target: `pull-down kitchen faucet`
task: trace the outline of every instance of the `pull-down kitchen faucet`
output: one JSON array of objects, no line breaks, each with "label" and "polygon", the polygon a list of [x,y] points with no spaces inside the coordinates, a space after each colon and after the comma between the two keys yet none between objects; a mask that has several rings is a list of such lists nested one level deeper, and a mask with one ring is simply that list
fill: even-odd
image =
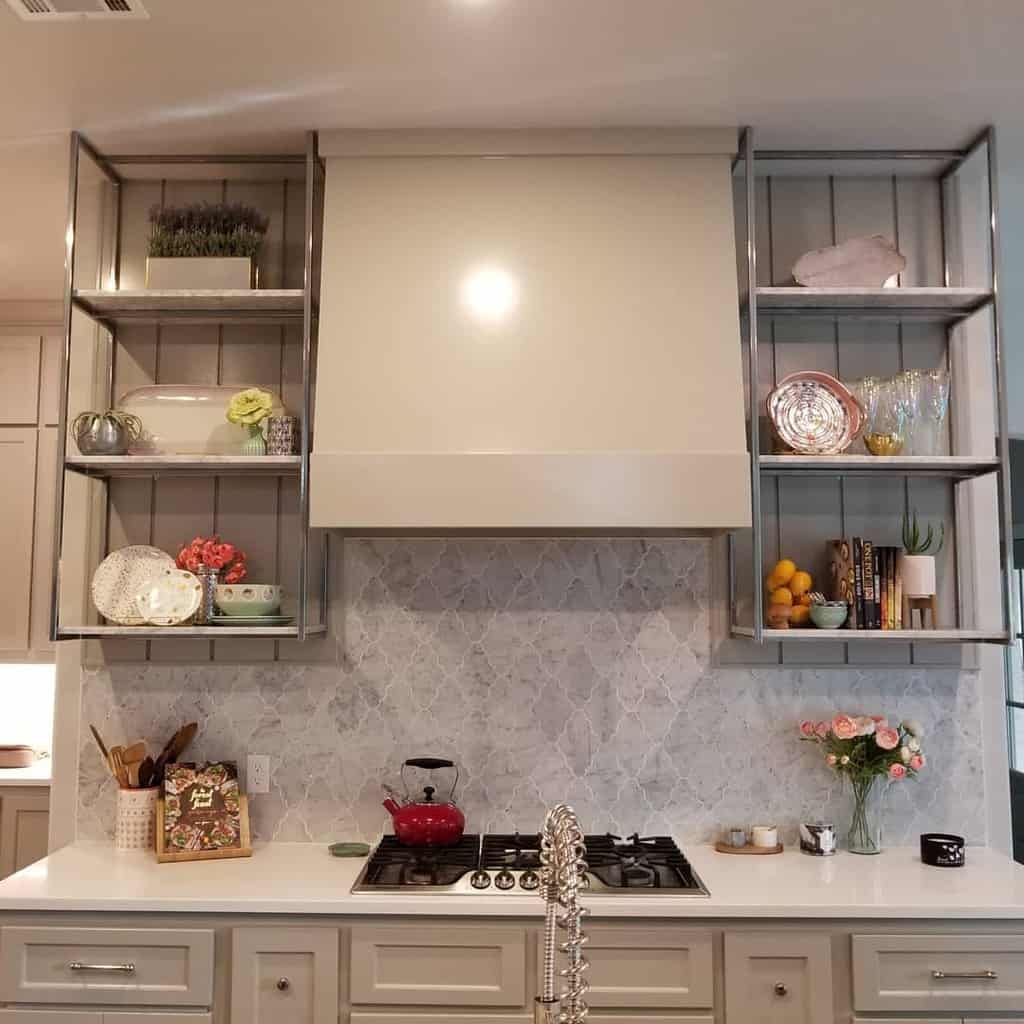
[{"label": "pull-down kitchen faucet", "polygon": [[[583,975],[589,965],[582,951],[587,940],[582,930],[582,920],[589,912],[578,903],[580,890],[586,886],[584,875],[586,869],[584,837],[575,812],[568,805],[558,804],[547,813],[541,837],[541,867],[539,892],[546,902],[543,971],[541,993],[535,1003],[535,1024],[584,1024],[589,1009],[583,997],[589,985]],[[556,955],[557,948],[567,957],[567,966],[558,973],[566,980],[566,989],[559,994],[555,993]],[[558,945],[556,928],[566,931],[565,941]]]}]

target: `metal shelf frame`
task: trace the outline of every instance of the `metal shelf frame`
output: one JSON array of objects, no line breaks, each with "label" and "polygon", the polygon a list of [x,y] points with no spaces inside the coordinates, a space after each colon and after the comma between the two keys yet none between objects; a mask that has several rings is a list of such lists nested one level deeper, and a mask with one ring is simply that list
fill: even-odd
[{"label": "metal shelf frame", "polygon": [[[57,453],[57,469],[50,632],[51,640],[121,637],[162,638],[274,637],[304,639],[326,633],[329,607],[329,538],[326,530],[319,537],[321,569],[314,580],[309,512],[309,483],[313,398],[317,341],[326,164],[319,154],[317,133],[310,131],[302,154],[232,155],[103,154],[79,132],[71,132],[67,213]],[[61,622],[61,608],[67,480],[69,472],[106,480],[126,476],[274,476],[298,478],[298,569],[295,581],[296,606],[295,625],[284,627],[126,627]],[[72,318],[76,311],[89,317],[107,332],[105,391],[110,407],[115,403],[113,371],[118,327],[123,324],[175,322],[190,323],[301,323],[301,432],[299,456],[267,457],[260,461],[229,457],[85,457],[68,454],[69,403],[72,350]],[[247,175],[273,167],[287,168],[290,175],[304,181],[303,289],[269,291],[120,292],[122,185],[140,176],[125,171],[146,168],[144,176],[156,174],[161,166],[177,168],[184,178],[196,179],[235,166],[245,166]],[[83,159],[89,161],[109,185],[112,195],[112,248],[109,258],[109,289],[77,289],[75,265]],[[318,614],[311,613],[310,600],[318,605]]]},{"label": "metal shelf frame", "polygon": [[[737,243],[743,246],[740,317],[746,345],[749,398],[747,424],[751,458],[752,553],[753,625],[736,622],[736,537],[728,537],[729,634],[758,642],[803,640],[877,640],[1010,643],[1015,632],[1012,587],[1012,536],[1009,479],[1009,442],[1007,424],[1007,384],[999,290],[999,223],[995,129],[989,125],[963,150],[755,150],[753,128],[743,128],[733,170],[741,163],[746,226]],[[795,472],[847,476],[883,474],[887,477],[925,475],[948,477],[954,486],[992,472],[997,480],[1002,628],[991,630],[960,629],[936,631],[772,630],[765,627],[762,593],[763,545],[762,479]],[[908,458],[870,460],[853,456],[823,458],[762,455],[759,434],[758,318],[761,305],[765,316],[805,316],[842,321],[861,319],[936,320],[945,323],[948,341],[955,326],[982,310],[992,308],[992,348],[995,379],[996,457],[991,459],[945,457],[945,461]],[[987,239],[992,281],[987,289],[950,288],[950,263],[943,210],[942,252],[945,288],[876,290],[864,292],[763,287],[757,284],[757,202],[755,185],[759,162],[784,166],[799,162],[817,167],[833,167],[840,162],[891,167],[929,161],[937,165],[936,177],[942,186],[976,154],[985,151],[988,202]],[[957,614],[961,615],[960,587],[957,583]]]}]

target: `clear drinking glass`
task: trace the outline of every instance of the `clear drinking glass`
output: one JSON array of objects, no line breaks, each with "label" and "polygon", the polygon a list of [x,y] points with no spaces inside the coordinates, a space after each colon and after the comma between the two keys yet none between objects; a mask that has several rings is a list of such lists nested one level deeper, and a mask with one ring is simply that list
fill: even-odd
[{"label": "clear drinking glass", "polygon": [[934,455],[942,454],[943,425],[948,411],[950,396],[950,378],[948,370],[944,367],[938,367],[926,373],[924,377],[923,410],[925,449],[919,454]]},{"label": "clear drinking glass", "polygon": [[923,370],[911,369],[897,374],[893,381],[899,397],[899,401],[903,404],[905,421],[905,439],[903,454],[910,455],[926,454],[919,449],[926,431],[921,429],[924,419],[924,411],[926,378]]},{"label": "clear drinking glass", "polygon": [[896,380],[879,381],[869,392],[865,406],[864,443],[871,454],[881,456],[894,456],[902,453],[906,442],[907,406],[900,382]]}]

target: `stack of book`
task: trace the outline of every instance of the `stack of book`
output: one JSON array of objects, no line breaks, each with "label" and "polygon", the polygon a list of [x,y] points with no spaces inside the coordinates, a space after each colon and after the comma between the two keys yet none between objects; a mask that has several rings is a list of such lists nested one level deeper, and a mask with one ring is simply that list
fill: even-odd
[{"label": "stack of book", "polygon": [[903,585],[899,565],[899,547],[875,545],[871,540],[854,537],[829,542],[833,588],[832,599],[845,602],[851,607],[846,628],[862,630],[891,630],[904,628],[903,617]]}]

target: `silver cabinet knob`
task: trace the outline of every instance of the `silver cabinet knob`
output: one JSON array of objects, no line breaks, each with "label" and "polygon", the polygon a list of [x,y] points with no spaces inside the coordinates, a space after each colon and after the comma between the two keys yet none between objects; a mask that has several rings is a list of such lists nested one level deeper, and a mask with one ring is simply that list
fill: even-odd
[{"label": "silver cabinet knob", "polygon": [[282,977],[277,981],[276,986],[277,989],[282,992],[287,992],[290,988],[290,980],[286,977]]},{"label": "silver cabinet knob", "polygon": [[783,983],[779,982],[774,985],[774,992],[776,996],[783,997],[787,995],[788,991],[787,986]]}]

